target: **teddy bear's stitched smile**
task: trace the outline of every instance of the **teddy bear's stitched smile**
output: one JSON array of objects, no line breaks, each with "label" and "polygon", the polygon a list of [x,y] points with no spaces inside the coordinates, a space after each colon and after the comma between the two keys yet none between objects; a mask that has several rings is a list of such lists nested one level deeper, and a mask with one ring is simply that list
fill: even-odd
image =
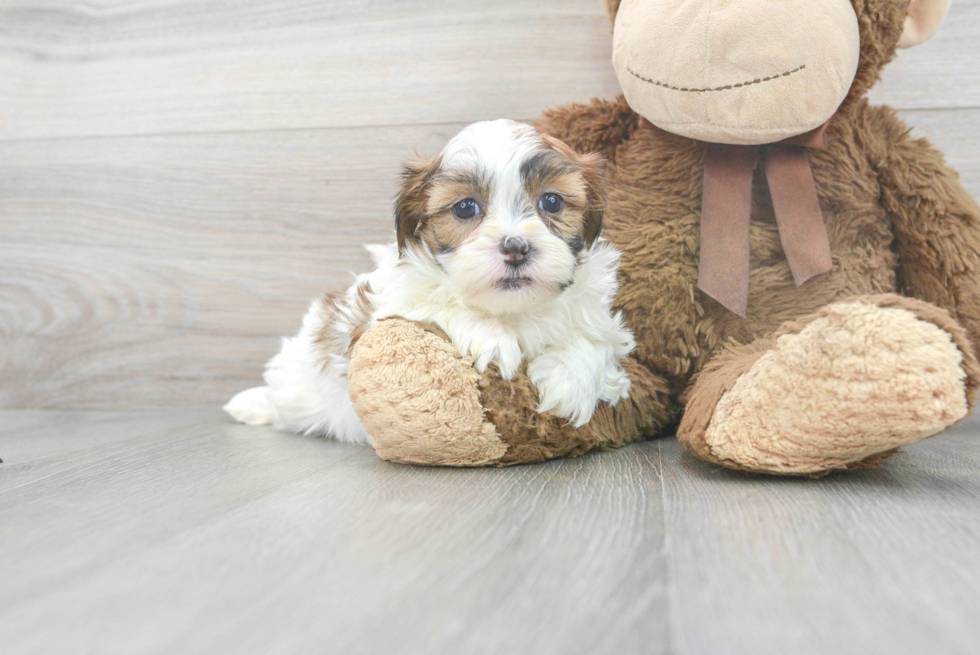
[{"label": "teddy bear's stitched smile", "polygon": [[789,76],[793,74],[804,70],[807,66],[803,64],[796,68],[776,75],[719,87],[705,88],[695,88],[679,87],[645,77],[636,72],[631,68],[627,69],[633,76],[645,82],[658,86],[678,91],[700,93],[728,90],[757,84]]}]

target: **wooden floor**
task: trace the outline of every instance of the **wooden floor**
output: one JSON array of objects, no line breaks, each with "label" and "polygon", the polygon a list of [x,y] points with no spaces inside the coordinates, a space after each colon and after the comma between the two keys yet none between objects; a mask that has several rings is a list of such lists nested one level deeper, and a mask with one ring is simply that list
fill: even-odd
[{"label": "wooden floor", "polygon": [[4,655],[27,653],[749,653],[976,653],[980,648],[980,422],[974,418],[948,434],[912,447],[876,471],[851,472],[816,481],[750,477],[692,461],[672,438],[576,459],[502,470],[459,470],[408,467],[381,462],[369,449],[234,424],[212,408],[140,412],[0,411],[0,643]]}]

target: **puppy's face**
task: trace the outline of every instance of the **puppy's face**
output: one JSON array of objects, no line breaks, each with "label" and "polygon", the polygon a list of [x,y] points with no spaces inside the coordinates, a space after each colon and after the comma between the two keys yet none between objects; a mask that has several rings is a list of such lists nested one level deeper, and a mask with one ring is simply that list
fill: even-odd
[{"label": "puppy's face", "polygon": [[597,155],[578,155],[562,143],[523,124],[502,120],[472,124],[454,138],[440,155],[430,160],[406,165],[396,209],[397,234],[400,253],[410,250],[435,261],[446,275],[450,285],[466,303],[493,314],[517,313],[560,294],[572,281],[581,253],[599,238],[603,217],[602,163]]}]

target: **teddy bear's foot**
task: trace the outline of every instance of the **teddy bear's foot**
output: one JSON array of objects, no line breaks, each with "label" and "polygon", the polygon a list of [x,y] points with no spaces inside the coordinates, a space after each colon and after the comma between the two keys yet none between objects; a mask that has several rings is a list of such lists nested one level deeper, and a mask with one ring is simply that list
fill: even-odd
[{"label": "teddy bear's foot", "polygon": [[677,437],[700,458],[731,468],[789,475],[816,475],[835,469],[873,465],[901,446],[935,435],[966,417],[975,402],[980,370],[965,332],[947,312],[925,302],[889,294],[834,304],[803,320],[786,324],[773,338],[739,347],[719,356],[703,370],[688,395],[685,413]]},{"label": "teddy bear's foot", "polygon": [[494,363],[482,375],[473,365],[473,359],[460,356],[446,336],[435,327],[398,318],[381,321],[362,335],[352,349],[348,378],[352,401],[378,455],[392,462],[452,466],[502,466],[543,461],[551,458],[580,455],[595,449],[613,448],[659,434],[676,414],[667,383],[631,359],[623,363],[633,384],[630,398],[621,400],[613,407],[601,402],[589,423],[577,428],[551,413],[537,414],[538,394],[523,363],[515,376],[504,380]]}]

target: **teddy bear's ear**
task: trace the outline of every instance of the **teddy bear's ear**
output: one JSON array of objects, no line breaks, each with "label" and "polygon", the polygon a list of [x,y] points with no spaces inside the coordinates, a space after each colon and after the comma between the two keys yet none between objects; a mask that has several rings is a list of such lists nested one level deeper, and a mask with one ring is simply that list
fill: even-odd
[{"label": "teddy bear's ear", "polygon": [[603,0],[603,2],[609,15],[611,21],[615,24],[616,15],[617,15],[621,0]]},{"label": "teddy bear's ear", "polygon": [[946,16],[952,0],[911,0],[903,31],[898,44],[898,48],[909,48],[920,44],[932,37],[938,30]]}]

